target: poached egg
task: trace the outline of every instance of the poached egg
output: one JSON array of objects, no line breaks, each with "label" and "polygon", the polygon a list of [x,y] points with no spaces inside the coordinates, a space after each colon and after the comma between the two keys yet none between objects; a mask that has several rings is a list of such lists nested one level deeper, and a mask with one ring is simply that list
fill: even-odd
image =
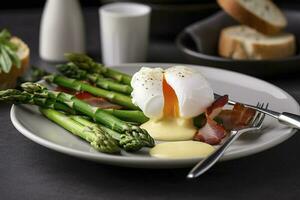
[{"label": "poached egg", "polygon": [[205,112],[206,108],[211,105],[214,100],[213,90],[206,79],[204,77],[198,70],[183,66],[175,66],[164,70],[161,68],[152,68],[142,67],[138,72],[134,74],[131,83],[133,89],[132,96],[132,100],[144,113],[150,120],[140,126],[145,129],[146,129],[153,138],[159,140],[177,141],[180,140],[188,140],[192,139],[196,131],[196,129],[193,124],[193,118]]}]

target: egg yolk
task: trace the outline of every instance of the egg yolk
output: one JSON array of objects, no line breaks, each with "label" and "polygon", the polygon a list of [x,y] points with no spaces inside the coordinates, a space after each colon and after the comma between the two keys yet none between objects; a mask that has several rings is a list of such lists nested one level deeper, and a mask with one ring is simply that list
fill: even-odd
[{"label": "egg yolk", "polygon": [[193,124],[193,119],[185,119],[180,117],[180,113],[178,99],[176,94],[173,88],[169,85],[165,79],[163,79],[163,85],[162,83],[164,100],[163,114],[162,118],[158,119],[151,119],[147,122],[141,125],[142,128],[146,129],[151,136],[156,140],[171,141],[189,140],[192,139],[196,131],[196,129]]},{"label": "egg yolk", "polygon": [[164,117],[179,117],[179,109],[178,100],[175,92],[173,88],[169,85],[165,79],[163,79],[163,86],[164,104],[164,110],[163,108]]}]

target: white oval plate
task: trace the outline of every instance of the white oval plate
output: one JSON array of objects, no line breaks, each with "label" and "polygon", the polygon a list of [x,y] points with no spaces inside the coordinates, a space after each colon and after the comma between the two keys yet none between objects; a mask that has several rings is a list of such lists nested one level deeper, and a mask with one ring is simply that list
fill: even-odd
[{"label": "white oval plate", "polygon": [[[144,149],[136,153],[132,153],[122,152],[121,155],[111,155],[98,152],[93,149],[85,142],[69,133],[62,128],[46,119],[40,114],[35,106],[17,106],[13,105],[11,111],[11,119],[14,126],[26,137],[39,144],[56,151],[77,157],[102,163],[123,166],[149,168],[171,168],[191,166],[202,158],[184,159],[161,159],[153,158],[148,155],[148,149]],[[295,113],[300,115],[300,110],[299,105],[294,98],[281,89],[269,83],[249,76],[234,72],[213,68],[190,65],[185,66],[196,67],[207,77],[215,92],[219,94],[229,94],[231,99],[238,100],[245,103],[256,104],[258,101],[270,103],[270,109]],[[292,136],[295,132],[295,130],[279,124],[276,120],[266,117],[264,124],[264,129],[261,133],[251,134],[246,134],[233,144],[223,156],[223,160],[235,159],[263,151],[280,143]],[[157,67],[169,67],[175,64],[149,63],[147,64],[124,64],[115,68],[131,74],[139,70],[140,66]]]}]

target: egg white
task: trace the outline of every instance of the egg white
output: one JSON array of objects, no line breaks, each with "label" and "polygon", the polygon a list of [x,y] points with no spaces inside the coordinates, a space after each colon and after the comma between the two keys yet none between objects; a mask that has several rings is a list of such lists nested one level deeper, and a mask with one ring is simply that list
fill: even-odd
[{"label": "egg white", "polygon": [[133,87],[133,91],[131,94],[133,103],[141,108],[145,115],[150,118],[161,118],[163,115],[164,100],[162,83],[163,81],[163,69],[159,68],[152,68],[142,67],[138,72],[134,74],[132,78],[131,85]]},{"label": "egg white", "polygon": [[165,79],[168,84],[172,87],[176,94],[178,100],[180,117],[185,118],[191,118],[196,116],[204,112],[208,106],[210,106],[214,99],[213,91],[207,80],[204,77],[199,71],[195,69],[182,66],[175,66],[165,70]]}]

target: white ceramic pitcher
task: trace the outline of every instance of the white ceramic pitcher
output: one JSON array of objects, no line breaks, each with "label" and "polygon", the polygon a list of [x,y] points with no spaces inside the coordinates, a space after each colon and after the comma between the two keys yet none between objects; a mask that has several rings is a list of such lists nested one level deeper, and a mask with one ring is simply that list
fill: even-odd
[{"label": "white ceramic pitcher", "polygon": [[50,61],[65,61],[64,53],[68,52],[72,52],[85,53],[85,37],[83,17],[81,9],[78,0],[47,0],[42,17],[41,21],[40,30],[40,40],[39,49],[40,57],[45,60]]}]

